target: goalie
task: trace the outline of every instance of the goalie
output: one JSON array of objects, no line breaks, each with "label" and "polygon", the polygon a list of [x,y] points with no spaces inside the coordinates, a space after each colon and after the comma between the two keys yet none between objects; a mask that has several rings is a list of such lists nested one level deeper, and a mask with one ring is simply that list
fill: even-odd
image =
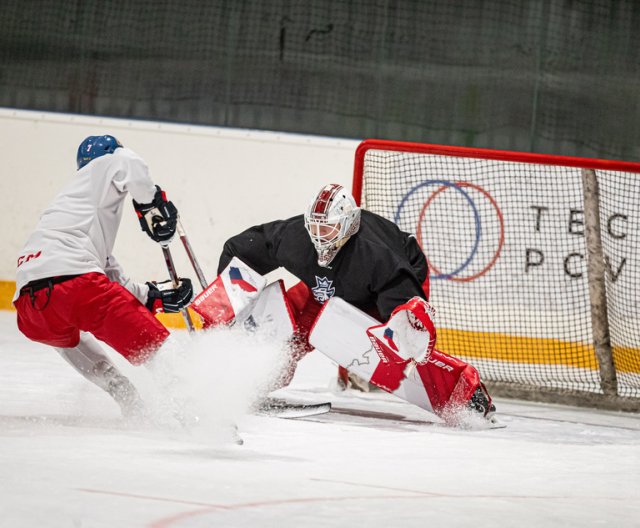
[{"label": "goalie", "polygon": [[[285,297],[293,316],[295,331],[291,340],[291,363],[281,385],[289,384],[299,359],[315,347],[352,372],[363,376],[365,380],[444,417],[451,408],[468,407],[484,416],[492,414],[495,410],[475,368],[435,349],[436,333],[432,318],[434,310],[428,305],[429,282],[427,261],[415,238],[381,216],[359,208],[351,195],[341,185],[329,184],[322,188],[310,204],[305,214],[252,227],[225,242],[217,273],[227,272],[229,285],[233,280],[229,268],[240,278],[244,274],[233,263],[240,261],[250,268],[244,275],[254,273],[259,277],[282,267],[301,280],[287,291]],[[408,391],[405,383],[413,370],[417,371],[424,402],[417,401]],[[244,287],[244,296],[258,298],[262,286],[249,285]],[[376,361],[369,355],[365,362],[354,361],[360,347],[365,354],[375,348]],[[366,363],[370,368],[356,369],[358,363]],[[200,297],[210,296],[206,289]]]}]

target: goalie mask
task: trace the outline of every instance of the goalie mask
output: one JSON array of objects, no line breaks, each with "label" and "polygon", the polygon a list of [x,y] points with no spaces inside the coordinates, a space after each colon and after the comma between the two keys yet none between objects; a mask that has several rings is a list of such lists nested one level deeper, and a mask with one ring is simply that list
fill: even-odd
[{"label": "goalie mask", "polygon": [[305,226],[318,255],[318,264],[323,267],[327,267],[332,261],[342,246],[360,229],[360,210],[351,194],[338,184],[329,184],[320,191],[308,208],[305,214]]}]

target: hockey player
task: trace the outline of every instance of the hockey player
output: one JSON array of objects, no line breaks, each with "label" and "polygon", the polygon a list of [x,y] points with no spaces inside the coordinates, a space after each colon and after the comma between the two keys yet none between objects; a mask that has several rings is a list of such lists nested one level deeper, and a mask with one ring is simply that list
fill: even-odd
[{"label": "hockey player", "polygon": [[172,282],[137,284],[127,278],[112,253],[127,193],[131,195],[142,229],[157,243],[168,243],[175,233],[178,214],[175,207],[152,181],[145,161],[111,135],[87,137],[79,146],[77,154],[77,172],[43,213],[35,230],[28,239],[17,262],[16,293],[13,301],[17,311],[17,324],[22,333],[32,340],[52,346],[83,376],[110,394],[120,406],[124,416],[141,414],[142,408],[138,393],[129,380],[117,370],[94,337],[109,345],[135,366],[147,362],[167,338],[170,333],[152,314],[158,311],[175,312],[189,303],[193,296],[190,279],[181,279],[178,288],[173,288]]},{"label": "hockey player", "polygon": [[[285,384],[291,380],[298,360],[313,348],[308,341],[309,332],[323,304],[334,295],[381,321],[386,321],[401,307],[415,321],[421,319],[433,330],[426,349],[420,353],[421,359],[451,363],[446,366],[457,375],[470,378],[463,383],[465,404],[484,415],[495,409],[475,369],[463,362],[435,350],[435,329],[428,315],[433,312],[428,304],[429,282],[427,261],[414,236],[401,231],[395,224],[374,213],[358,208],[352,195],[339,185],[331,184],[322,188],[309,206],[305,214],[252,227],[228,240],[219,259],[218,274],[225,269],[233,257],[237,257],[262,276],[282,266],[301,281],[287,291],[287,298],[294,309],[298,332],[292,345],[292,361]],[[438,400],[441,409],[449,402],[443,400],[443,394],[449,397],[454,383],[450,380],[443,381],[442,391],[435,387],[439,382],[439,373],[435,375],[432,401]]]}]

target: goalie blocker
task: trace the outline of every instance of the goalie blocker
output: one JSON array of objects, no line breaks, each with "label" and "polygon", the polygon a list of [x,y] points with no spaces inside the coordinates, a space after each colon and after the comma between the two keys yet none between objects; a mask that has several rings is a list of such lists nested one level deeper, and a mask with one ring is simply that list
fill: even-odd
[{"label": "goalie blocker", "polygon": [[219,325],[240,324],[251,330],[259,328],[269,333],[275,339],[283,342],[291,338],[296,331],[297,327],[282,281],[277,281],[267,286],[265,278],[235,257],[217,278],[195,298],[190,307],[201,316],[205,328]]}]

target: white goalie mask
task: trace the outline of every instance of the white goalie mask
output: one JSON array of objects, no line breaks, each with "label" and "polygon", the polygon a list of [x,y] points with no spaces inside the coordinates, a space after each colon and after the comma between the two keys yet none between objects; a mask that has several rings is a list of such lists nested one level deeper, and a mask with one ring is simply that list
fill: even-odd
[{"label": "white goalie mask", "polygon": [[338,184],[329,184],[321,189],[309,206],[304,216],[306,229],[318,254],[318,264],[323,267],[328,266],[341,248],[348,240],[353,235],[360,229],[360,210],[351,194]]}]

